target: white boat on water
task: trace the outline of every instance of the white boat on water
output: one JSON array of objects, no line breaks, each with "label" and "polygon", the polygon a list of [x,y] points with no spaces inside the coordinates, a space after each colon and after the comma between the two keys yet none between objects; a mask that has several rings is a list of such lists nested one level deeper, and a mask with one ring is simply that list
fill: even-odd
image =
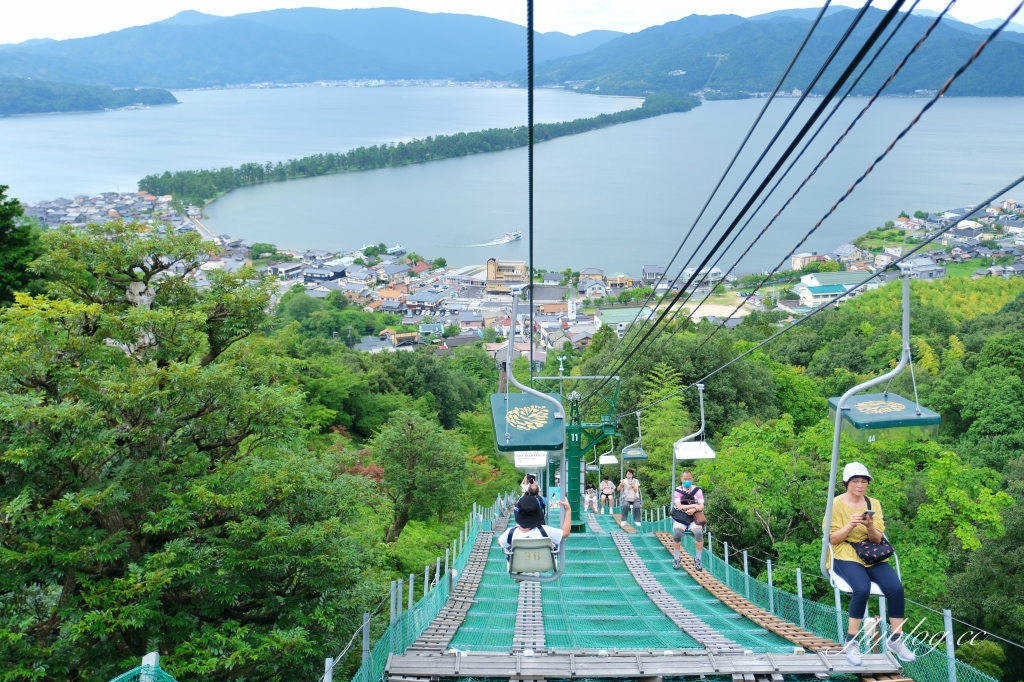
[{"label": "white boat on water", "polygon": [[522,239],[522,233],[519,231],[515,231],[513,232],[507,232],[505,236],[505,241],[508,242],[520,240]]}]

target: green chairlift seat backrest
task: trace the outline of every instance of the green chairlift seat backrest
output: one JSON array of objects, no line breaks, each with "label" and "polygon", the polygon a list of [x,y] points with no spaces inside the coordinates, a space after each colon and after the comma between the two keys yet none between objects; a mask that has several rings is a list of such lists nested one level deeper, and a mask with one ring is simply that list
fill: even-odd
[{"label": "green chairlift seat backrest", "polygon": [[[529,451],[560,451],[564,446],[564,416],[557,417],[553,404],[535,396],[523,393],[491,394],[490,400],[497,447],[500,452]],[[551,396],[557,400],[559,396],[555,394]]]},{"label": "green chairlift seat backrest", "polygon": [[[858,394],[849,398],[843,409],[842,431],[857,442],[874,442],[877,438],[890,439],[917,439],[935,437],[942,417],[938,414],[892,392],[876,394]],[[829,399],[830,419],[835,422],[835,414],[840,398],[834,397]]]},{"label": "green chairlift seat backrest", "polygon": [[623,460],[627,461],[648,460],[648,455],[642,447],[636,446],[630,446],[622,449],[621,454]]}]

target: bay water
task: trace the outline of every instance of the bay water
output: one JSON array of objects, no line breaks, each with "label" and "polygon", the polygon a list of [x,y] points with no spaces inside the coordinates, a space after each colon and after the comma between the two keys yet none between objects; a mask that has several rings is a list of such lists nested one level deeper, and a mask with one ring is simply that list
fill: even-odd
[{"label": "bay water", "polygon": [[[765,100],[707,102],[696,109],[545,142],[536,147],[535,266],[550,269],[595,267],[639,275],[643,264],[666,264],[696,220],[702,206]],[[226,195],[207,207],[208,225],[214,232],[296,248],[352,249],[371,243],[400,244],[427,257],[443,256],[453,265],[483,263],[488,257],[527,259],[527,241],[477,247],[514,230],[527,231],[527,158],[525,148],[402,167],[281,182],[240,189]],[[900,211],[936,211],[976,203],[1024,171],[1024,101],[1012,98],[947,98],[940,101],[797,251],[825,252],[897,216]],[[884,98],[878,101],[737,267],[741,274],[775,268],[816,224],[927,101],[919,98]],[[734,190],[797,100],[784,98],[773,103],[735,167],[688,240],[676,265],[697,264],[724,232],[766,172],[755,173],[737,201],[732,200]],[[851,97],[844,105],[719,264],[725,270],[771,218],[867,101]],[[810,99],[795,115],[793,129],[821,100]],[[783,143],[761,165],[770,169]]]},{"label": "bay water", "polygon": [[[28,202],[109,191],[134,191],[142,176],[169,171],[236,166],[246,162],[282,161],[308,155],[438,135],[526,124],[526,92],[521,89],[458,87],[309,87],[175,91],[179,104],[153,107],[147,109],[0,117],[0,185],[10,185],[9,195]],[[641,101],[634,98],[596,97],[543,89],[536,93],[537,122],[558,122],[636,107]]]}]

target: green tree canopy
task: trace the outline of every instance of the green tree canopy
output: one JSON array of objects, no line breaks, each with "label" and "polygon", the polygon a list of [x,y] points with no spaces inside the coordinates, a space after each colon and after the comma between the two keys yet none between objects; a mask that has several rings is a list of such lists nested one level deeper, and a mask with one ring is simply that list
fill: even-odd
[{"label": "green tree canopy", "polygon": [[457,438],[441,429],[439,425],[415,412],[399,411],[392,414],[388,423],[373,440],[372,447],[375,457],[383,469],[383,489],[395,508],[394,521],[387,532],[387,541],[396,541],[409,519],[423,520],[433,517],[441,518],[447,513],[461,508],[462,497],[465,493],[467,465]]},{"label": "green tree canopy", "polygon": [[255,351],[251,337],[265,321],[270,287],[250,270],[211,273],[211,286],[199,292],[176,273],[194,267],[211,246],[194,234],[159,236],[136,225],[115,224],[58,230],[45,235],[46,251],[33,268],[53,279],[48,298],[21,294],[0,316],[0,668],[7,679],[104,681],[135,665],[142,654],[158,648],[170,673],[217,679],[279,679],[280,671],[314,678],[324,651],[335,648],[384,589],[376,569],[387,559],[380,544],[391,507],[367,479],[340,474],[330,456],[303,448],[307,411],[282,362]]},{"label": "green tree canopy", "polygon": [[0,185],[0,306],[11,303],[14,299],[14,291],[24,291],[32,277],[28,270],[28,264],[40,254],[40,244],[38,236],[29,223],[22,220],[23,210],[18,200],[6,197],[7,185]]},{"label": "green tree canopy", "polygon": [[253,259],[258,259],[267,256],[272,256],[277,253],[277,248],[274,244],[258,242],[253,244],[250,250]]}]

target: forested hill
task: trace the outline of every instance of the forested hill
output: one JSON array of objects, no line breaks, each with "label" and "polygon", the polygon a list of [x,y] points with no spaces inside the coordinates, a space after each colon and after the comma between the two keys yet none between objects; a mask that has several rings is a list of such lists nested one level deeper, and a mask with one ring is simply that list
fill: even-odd
[{"label": "forested hill", "polygon": [[[747,20],[734,15],[692,16],[615,39],[583,55],[563,58],[537,67],[538,84],[576,83],[580,91],[616,94],[635,94],[653,91],[691,91],[710,89],[728,97],[771,91],[811,23],[804,18],[778,17],[768,20]],[[916,90],[937,90],[989,32],[960,22],[942,22],[889,88],[887,94],[912,94]],[[1005,32],[955,84],[950,94],[965,96],[1024,96],[1024,34]],[[782,89],[804,88],[857,12],[845,10],[825,16]],[[915,15],[909,18],[854,93],[873,93],[929,25],[933,19]],[[834,63],[845,64],[885,13],[881,10],[870,9]],[[827,72],[818,90],[824,92],[841,70],[838,66]]]},{"label": "forested hill", "polygon": [[[453,14],[431,14],[396,8],[336,10],[313,8],[278,9],[226,18],[187,11],[164,21],[85,38],[7,46],[0,51],[0,75],[37,78],[124,87],[150,86],[176,88],[212,87],[259,82],[310,82],[319,80],[459,78],[503,74],[520,67],[525,61],[525,27],[487,17]],[[556,32],[536,33],[537,60],[542,61],[582,53],[622,34],[614,31],[593,31],[574,36]]]},{"label": "forested hill", "polygon": [[138,105],[156,105],[177,103],[177,99],[170,92],[160,89],[114,89],[102,86],[89,86],[14,78],[0,78],[0,116],[57,112],[96,111]]},{"label": "forested hill", "polygon": [[[528,129],[524,126],[514,128],[496,129],[450,135],[443,135],[402,143],[357,148],[346,153],[327,153],[276,163],[248,163],[240,166],[209,170],[167,172],[146,176],[139,181],[139,189],[160,194],[171,194],[186,203],[201,205],[223,193],[239,187],[266,182],[349,171],[369,170],[516,148],[528,145]],[[657,94],[648,96],[641,107],[567,122],[534,125],[534,141],[541,142],[563,136],[581,133],[621,123],[640,120],[669,113],[686,112],[701,103],[693,96]]]}]

